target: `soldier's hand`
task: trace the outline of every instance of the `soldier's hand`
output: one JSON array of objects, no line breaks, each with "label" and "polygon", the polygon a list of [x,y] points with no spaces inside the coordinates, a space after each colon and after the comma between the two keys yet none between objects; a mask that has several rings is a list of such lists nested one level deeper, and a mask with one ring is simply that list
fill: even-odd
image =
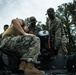
[{"label": "soldier's hand", "polygon": [[32,34],[25,33],[24,35],[26,36],[30,36],[34,37],[36,35]]}]

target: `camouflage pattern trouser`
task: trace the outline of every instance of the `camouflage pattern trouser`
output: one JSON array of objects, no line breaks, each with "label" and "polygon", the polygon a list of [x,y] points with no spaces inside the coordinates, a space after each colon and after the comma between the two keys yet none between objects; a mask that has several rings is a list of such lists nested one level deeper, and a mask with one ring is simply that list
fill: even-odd
[{"label": "camouflage pattern trouser", "polygon": [[27,36],[21,35],[23,36],[14,36],[8,37],[6,38],[1,41],[1,45],[8,51],[8,50],[14,52],[18,53],[21,57],[21,60],[26,60],[24,61],[31,62],[29,61],[35,62],[36,61],[38,56],[40,52],[40,39],[39,38],[35,36],[36,37]]},{"label": "camouflage pattern trouser", "polygon": [[68,53],[68,51],[66,47],[66,43],[62,43],[62,46],[61,44],[58,50],[58,54],[64,54],[64,55]]}]

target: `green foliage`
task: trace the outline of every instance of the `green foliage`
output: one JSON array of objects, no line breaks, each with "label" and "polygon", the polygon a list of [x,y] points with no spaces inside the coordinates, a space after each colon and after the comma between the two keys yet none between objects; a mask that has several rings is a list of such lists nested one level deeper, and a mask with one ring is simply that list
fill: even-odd
[{"label": "green foliage", "polygon": [[[58,16],[62,21],[65,26],[65,29],[67,30],[65,31],[66,32],[66,35],[69,40],[69,43],[67,43],[67,48],[68,48],[69,52],[72,52],[73,51],[74,52],[76,48],[76,42],[75,41],[76,41],[75,37],[76,38],[76,11],[75,10],[76,10],[76,2],[73,2],[73,3],[66,3],[59,6],[58,6],[58,9],[56,10],[56,16]],[[67,31],[67,32],[66,31]]]}]

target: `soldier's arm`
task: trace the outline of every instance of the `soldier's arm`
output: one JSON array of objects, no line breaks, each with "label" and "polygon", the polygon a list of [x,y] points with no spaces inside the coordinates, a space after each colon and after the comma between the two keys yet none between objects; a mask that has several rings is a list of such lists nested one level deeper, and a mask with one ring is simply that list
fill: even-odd
[{"label": "soldier's arm", "polygon": [[20,21],[17,19],[13,19],[12,21],[13,25],[20,33],[24,35],[25,33],[25,32],[21,26],[22,23],[20,19]]},{"label": "soldier's arm", "polygon": [[56,24],[55,37],[55,47],[56,49],[60,47],[61,41],[61,25],[60,27],[61,23],[62,22],[57,22]]},{"label": "soldier's arm", "polygon": [[14,19],[12,20],[13,26],[23,35],[30,36],[34,36],[36,35],[26,33],[21,26],[23,22],[22,19]]}]

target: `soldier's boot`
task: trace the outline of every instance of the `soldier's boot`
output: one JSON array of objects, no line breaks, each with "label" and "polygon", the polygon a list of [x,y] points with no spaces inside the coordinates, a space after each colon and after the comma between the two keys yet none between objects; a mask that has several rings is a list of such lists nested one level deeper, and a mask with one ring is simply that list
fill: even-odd
[{"label": "soldier's boot", "polygon": [[35,68],[33,63],[27,63],[27,65],[25,71],[25,75],[44,75],[46,73],[44,71],[40,70],[39,70],[36,68]]},{"label": "soldier's boot", "polygon": [[24,75],[24,73],[26,66],[26,62],[25,61],[21,61],[20,66],[19,64],[18,75]]}]

